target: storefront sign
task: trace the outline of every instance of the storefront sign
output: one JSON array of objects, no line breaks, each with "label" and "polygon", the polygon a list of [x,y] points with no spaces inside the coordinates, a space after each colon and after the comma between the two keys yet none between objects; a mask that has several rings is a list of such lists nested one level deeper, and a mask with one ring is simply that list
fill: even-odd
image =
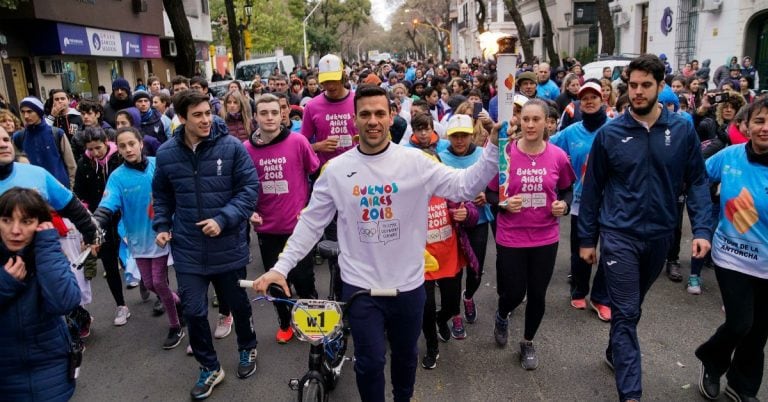
[{"label": "storefront sign", "polygon": [[89,42],[85,27],[63,24],[57,24],[59,47],[61,54],[84,55],[90,55]]},{"label": "storefront sign", "polygon": [[96,56],[113,56],[119,57],[124,56],[121,47],[121,40],[119,32],[90,28],[86,28],[87,37],[90,38],[88,42],[90,50],[90,54]]},{"label": "storefront sign", "polygon": [[122,46],[122,53],[124,57],[138,58],[142,58],[141,45],[141,36],[137,34],[127,33],[120,33],[120,35]]},{"label": "storefront sign", "polygon": [[161,48],[159,39],[157,36],[153,36],[141,35],[141,56],[144,58],[161,58]]}]

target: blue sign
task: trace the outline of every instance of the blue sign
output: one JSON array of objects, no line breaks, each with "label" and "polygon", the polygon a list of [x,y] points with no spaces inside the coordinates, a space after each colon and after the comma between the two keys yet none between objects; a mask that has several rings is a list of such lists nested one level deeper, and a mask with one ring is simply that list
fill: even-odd
[{"label": "blue sign", "polygon": [[60,24],[56,24],[58,36],[59,46],[61,54],[84,55],[90,55],[90,51],[89,42],[85,27],[58,23]]},{"label": "blue sign", "polygon": [[121,40],[122,46],[122,53],[123,57],[138,58],[142,58],[141,43],[141,35],[129,33],[120,33]]}]

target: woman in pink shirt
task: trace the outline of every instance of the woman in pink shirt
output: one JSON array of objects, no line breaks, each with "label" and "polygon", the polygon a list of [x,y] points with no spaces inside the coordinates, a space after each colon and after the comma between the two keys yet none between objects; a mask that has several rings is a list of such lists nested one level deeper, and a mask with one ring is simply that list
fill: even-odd
[{"label": "woman in pink shirt", "polygon": [[507,202],[500,207],[497,223],[497,282],[499,299],[494,332],[496,342],[501,346],[506,346],[508,334],[508,317],[521,303],[527,294],[524,337],[520,344],[520,356],[522,368],[532,370],[539,366],[532,341],[544,315],[546,291],[552,276],[559,242],[559,217],[568,215],[572,184],[575,180],[575,175],[565,152],[547,141],[547,104],[540,100],[532,99],[525,104],[519,117],[523,134],[518,140],[510,143],[505,150],[509,158],[508,171],[500,173],[509,175],[509,184],[506,190]]}]

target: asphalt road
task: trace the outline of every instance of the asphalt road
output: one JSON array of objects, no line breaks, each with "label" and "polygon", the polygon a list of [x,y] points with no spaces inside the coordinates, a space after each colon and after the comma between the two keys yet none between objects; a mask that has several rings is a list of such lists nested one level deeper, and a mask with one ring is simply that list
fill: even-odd
[{"label": "asphalt road", "polygon": [[[564,219],[561,229],[563,235],[554,276],[547,296],[547,311],[535,340],[540,363],[538,370],[527,372],[519,366],[517,340],[522,339],[523,305],[515,313],[510,326],[510,344],[504,349],[497,348],[492,338],[493,316],[496,306],[494,244],[490,241],[483,285],[476,295],[479,317],[477,324],[467,325],[468,339],[440,344],[440,359],[435,370],[418,369],[414,401],[478,401],[501,400],[524,401],[615,401],[617,397],[612,372],[605,366],[602,356],[607,342],[609,325],[598,320],[593,310],[580,311],[570,308],[567,279],[569,219]],[[99,275],[93,282],[95,303],[88,307],[95,319],[73,401],[184,401],[197,378],[198,366],[194,359],[185,354],[186,340],[177,349],[166,351],[160,348],[168,329],[166,317],[151,317],[152,302],[142,303],[137,289],[124,291],[132,316],[124,327],[113,327],[114,306],[104,279]],[[701,401],[697,387],[699,365],[692,351],[724,321],[719,292],[712,270],[703,271],[703,294],[697,297],[687,294],[684,283],[673,283],[662,274],[648,294],[639,328],[643,362],[644,401]],[[297,396],[287,385],[290,378],[300,377],[306,369],[308,345],[295,340],[284,346],[273,341],[278,322],[272,306],[267,302],[254,303],[254,320],[259,341],[257,374],[246,380],[236,378],[237,355],[234,331],[228,338],[215,342],[226,376],[226,380],[217,387],[209,400],[292,401]],[[331,396],[332,401],[358,401],[351,361],[346,366],[338,387]],[[690,243],[686,225],[682,247],[683,273],[688,275]],[[249,276],[255,277],[263,271],[257,247],[253,245],[254,261],[249,267]],[[316,267],[321,295],[326,295],[327,269],[325,265]],[[758,398],[768,399],[768,391],[763,384]],[[210,309],[210,325],[215,326],[216,310]],[[391,400],[389,384],[386,397]],[[171,270],[171,283],[176,283]]]}]

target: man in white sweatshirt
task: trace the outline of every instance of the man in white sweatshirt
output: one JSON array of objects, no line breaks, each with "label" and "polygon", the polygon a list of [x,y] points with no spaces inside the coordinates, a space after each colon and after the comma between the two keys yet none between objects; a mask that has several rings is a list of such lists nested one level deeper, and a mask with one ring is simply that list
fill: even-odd
[{"label": "man in white sweatshirt", "polygon": [[434,161],[417,149],[406,148],[390,142],[389,129],[393,120],[386,91],[380,87],[360,86],[355,95],[355,122],[360,138],[357,147],[329,161],[317,181],[308,206],[301,214],[299,221],[274,267],[255,281],[254,288],[263,294],[270,283],[280,284],[287,293],[286,276],[320,239],[324,228],[338,211],[338,227],[343,301],[360,289],[398,289],[398,297],[368,297],[357,299],[348,312],[355,349],[357,384],[362,401],[385,401],[385,383],[386,343],[388,339],[391,352],[391,374],[394,401],[409,401],[413,394],[418,356],[417,344],[422,324],[423,307],[425,302],[423,252],[427,236],[427,215],[429,198],[434,195],[457,201],[471,201],[498,172],[497,128],[491,135],[492,145],[487,146],[480,161],[467,170],[456,170]]}]

